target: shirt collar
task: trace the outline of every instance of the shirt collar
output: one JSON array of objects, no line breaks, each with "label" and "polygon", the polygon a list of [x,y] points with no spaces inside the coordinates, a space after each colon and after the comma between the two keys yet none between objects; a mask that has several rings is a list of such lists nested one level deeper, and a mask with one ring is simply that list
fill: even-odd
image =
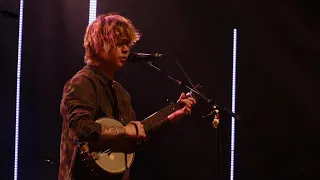
[{"label": "shirt collar", "polygon": [[107,76],[105,72],[104,72],[99,68],[94,66],[86,65],[85,68],[88,69],[92,70],[97,76],[100,80],[102,82],[107,85],[109,83],[113,84],[114,81],[108,76]]}]

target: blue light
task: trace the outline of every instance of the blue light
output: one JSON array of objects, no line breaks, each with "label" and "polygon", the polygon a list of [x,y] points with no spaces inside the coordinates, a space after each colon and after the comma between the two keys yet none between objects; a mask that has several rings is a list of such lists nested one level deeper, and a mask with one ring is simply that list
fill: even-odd
[{"label": "blue light", "polygon": [[89,24],[96,19],[97,2],[97,0],[90,0],[89,9]]},{"label": "blue light", "polygon": [[[236,59],[237,41],[237,29],[234,29],[233,34],[233,61],[232,80],[232,112],[236,113],[235,112],[236,92]],[[232,117],[231,126],[231,158],[230,167],[230,180],[233,180],[234,178],[234,153],[235,147],[234,149],[235,139],[235,121],[234,117]]]},{"label": "blue light", "polygon": [[22,39],[23,19],[23,7],[24,1],[22,0],[20,0],[20,4],[19,21],[19,27],[18,46],[18,51],[17,70],[17,78],[16,97],[16,117],[15,136],[15,143],[14,166],[14,180],[17,180],[18,178],[18,158],[19,138],[19,125],[20,105],[20,88],[21,68],[21,57],[22,43]]}]

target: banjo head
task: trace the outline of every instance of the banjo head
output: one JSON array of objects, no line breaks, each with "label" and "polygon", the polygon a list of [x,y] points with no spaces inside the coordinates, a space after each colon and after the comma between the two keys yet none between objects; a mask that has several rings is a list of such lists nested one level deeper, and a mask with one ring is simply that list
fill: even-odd
[{"label": "banjo head", "polygon": [[[98,152],[97,155],[95,162],[100,168],[112,174],[118,174],[123,172],[132,165],[134,157],[134,153],[129,153],[117,152],[113,152],[109,149],[103,152]],[[109,118],[101,118],[97,120],[96,121],[96,122],[104,125],[123,126],[122,125],[119,121]]]},{"label": "banjo head", "polygon": [[[96,160],[95,161],[98,166],[104,170],[112,174],[118,174],[123,172],[128,169],[131,165],[133,161],[134,157],[134,153],[128,154],[123,153],[119,152],[113,152],[109,153],[98,153],[99,158]],[[127,166],[126,164],[127,161]]]}]

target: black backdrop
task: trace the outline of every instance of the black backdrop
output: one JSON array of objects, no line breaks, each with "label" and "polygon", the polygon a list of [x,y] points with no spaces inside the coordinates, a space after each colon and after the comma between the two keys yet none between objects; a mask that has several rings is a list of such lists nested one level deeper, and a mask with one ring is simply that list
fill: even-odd
[{"label": "black backdrop", "polygon": [[[97,13],[117,12],[130,18],[143,35],[133,51],[146,52],[160,52],[176,56],[193,81],[202,85],[204,92],[225,107],[231,108],[232,36],[234,27],[238,29],[237,100],[237,112],[243,117],[236,125],[235,179],[309,179],[318,175],[315,171],[319,169],[317,153],[319,138],[317,131],[319,125],[317,114],[319,85],[316,61],[319,57],[318,52],[319,31],[318,24],[319,16],[316,4],[304,3],[269,1],[264,3],[252,1],[216,1],[212,2],[200,1],[157,1],[99,0]],[[47,158],[57,163],[59,159],[59,146],[61,127],[61,119],[59,113],[59,103],[64,82],[83,66],[83,35],[88,22],[88,0],[44,1],[31,0],[25,2],[22,62],[19,162],[19,179],[57,179],[58,165],[45,162]],[[194,110],[194,114],[175,124],[146,147],[143,154],[139,153],[133,167],[136,177],[147,179],[181,179],[187,177],[202,179],[214,179],[216,175],[215,130],[211,126],[211,119],[200,119],[209,110],[201,100]],[[3,156],[1,172],[3,179],[13,179],[16,70],[18,27],[18,21],[0,16],[1,51],[0,58],[4,64],[1,73],[4,84],[1,90],[1,102],[2,124],[1,137]],[[143,63],[129,64],[115,77],[131,94],[134,108],[138,118],[142,119],[167,104],[167,99],[174,102],[182,91],[186,91]],[[221,120],[222,140],[222,179],[228,179],[229,171],[229,129],[230,117],[224,115]],[[185,79],[175,63],[169,60],[164,60],[158,64],[170,74],[180,79]],[[0,3],[0,10],[4,9],[19,13],[19,1],[2,1]]]}]

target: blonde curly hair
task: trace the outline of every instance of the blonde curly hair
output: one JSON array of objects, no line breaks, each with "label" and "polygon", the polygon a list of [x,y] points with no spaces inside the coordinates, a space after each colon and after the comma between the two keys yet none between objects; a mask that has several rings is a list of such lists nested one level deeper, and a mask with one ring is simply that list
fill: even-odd
[{"label": "blonde curly hair", "polygon": [[87,27],[86,32],[84,37],[85,59],[85,63],[90,64],[95,64],[97,60],[98,53],[103,49],[109,52],[109,50],[117,46],[124,45],[132,46],[140,39],[141,35],[136,28],[135,28],[130,20],[122,16],[115,13],[110,13],[108,14],[100,15]]}]

